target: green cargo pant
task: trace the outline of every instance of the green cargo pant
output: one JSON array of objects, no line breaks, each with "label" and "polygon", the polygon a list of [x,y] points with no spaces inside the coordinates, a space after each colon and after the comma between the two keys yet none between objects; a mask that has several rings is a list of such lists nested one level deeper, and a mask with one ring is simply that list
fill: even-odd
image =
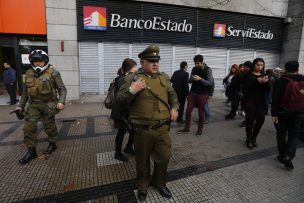
[{"label": "green cargo pant", "polygon": [[165,124],[159,128],[155,129],[145,129],[134,127],[134,139],[135,155],[138,186],[138,189],[144,191],[148,188],[150,180],[150,155],[154,161],[154,170],[152,180],[152,184],[157,187],[161,187],[166,185],[167,179],[167,169],[170,158],[172,154],[171,149],[171,139],[169,133],[169,126]]},{"label": "green cargo pant", "polygon": [[30,103],[27,110],[25,114],[25,122],[23,130],[24,132],[24,141],[27,147],[32,147],[36,146],[38,133],[37,132],[37,124],[40,119],[43,123],[44,129],[47,135],[50,142],[54,142],[57,140],[58,136],[58,132],[55,121],[55,114],[59,112],[59,111],[60,110],[56,109],[57,102],[51,102],[47,103]]}]

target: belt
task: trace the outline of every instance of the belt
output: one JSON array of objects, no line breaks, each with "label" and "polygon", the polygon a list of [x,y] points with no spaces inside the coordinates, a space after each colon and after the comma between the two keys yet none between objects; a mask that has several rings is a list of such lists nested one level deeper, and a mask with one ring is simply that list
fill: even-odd
[{"label": "belt", "polygon": [[134,127],[140,128],[145,130],[156,129],[157,129],[167,124],[168,123],[161,123],[163,124],[148,125],[143,125],[133,124]]}]

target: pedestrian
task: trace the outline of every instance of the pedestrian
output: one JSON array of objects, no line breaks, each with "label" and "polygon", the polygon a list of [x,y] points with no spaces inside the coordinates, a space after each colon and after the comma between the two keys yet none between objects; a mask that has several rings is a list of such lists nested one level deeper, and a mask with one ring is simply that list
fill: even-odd
[{"label": "pedestrian", "polygon": [[176,121],[176,122],[181,123],[183,122],[184,109],[186,98],[189,92],[189,86],[188,82],[189,78],[189,74],[187,71],[188,66],[186,61],[182,61],[180,64],[180,70],[175,71],[172,76],[170,80],[177,95],[179,104],[178,117]]},{"label": "pedestrian", "polygon": [[10,97],[9,105],[15,105],[17,102],[16,95],[17,83],[16,72],[14,68],[12,66],[10,62],[4,62],[4,83],[7,91]]},{"label": "pedestrian", "polygon": [[[252,66],[252,62],[251,61],[247,61],[245,62],[244,62],[240,68],[241,85],[241,113],[244,117],[245,115],[244,107],[243,90],[243,86],[244,76],[251,70]],[[247,121],[243,120],[240,125],[240,127],[245,128],[246,124],[246,122]]]},{"label": "pedestrian", "polygon": [[261,58],[254,59],[252,68],[243,78],[243,82],[242,86],[243,90],[244,108],[246,116],[245,115],[246,131],[246,146],[251,149],[258,146],[256,140],[265,119],[265,107],[266,103],[265,96],[266,93],[269,89],[268,77],[265,73],[264,68],[265,70],[265,61]]},{"label": "pedestrian", "polygon": [[235,64],[234,63],[231,67],[231,76],[233,77],[230,77],[230,83],[226,90],[226,94],[231,102],[231,108],[230,113],[225,116],[225,119],[234,119],[236,115],[236,113],[238,109],[241,97],[241,78],[239,69],[239,65]]},{"label": "pedestrian", "polygon": [[270,91],[266,92],[265,99],[266,99],[265,114],[268,115],[268,112],[269,106],[272,102],[272,97],[273,87],[276,79],[274,69],[267,69],[266,72],[267,77],[268,75],[269,85],[269,90]]},{"label": "pedestrian", "polygon": [[[284,108],[284,101],[287,99],[292,100],[292,98],[285,98],[285,91],[287,91],[287,85],[291,82],[288,80],[295,81],[304,81],[304,76],[299,74],[299,65],[298,61],[288,61],[285,65],[285,75],[275,81],[272,98],[272,102],[271,109],[272,119],[276,130],[277,146],[279,155],[277,157],[280,162],[284,164],[287,169],[295,169],[292,160],[296,154],[297,138],[301,136],[301,132],[304,118],[303,108],[301,111],[290,111]],[[302,92],[302,99],[304,96],[304,89],[299,91]],[[302,101],[297,101],[303,103],[303,98]]]},{"label": "pedestrian", "polygon": [[[128,153],[132,155],[135,154],[133,147],[133,136],[132,132],[128,128],[127,117],[128,119],[128,110],[127,106],[120,106],[115,100],[113,106],[111,113],[111,117],[114,121],[114,128],[118,129],[115,139],[115,153],[114,158],[121,161],[128,161],[128,158],[124,155],[122,154],[121,150],[123,142],[124,135],[125,135],[128,130],[129,132],[129,138],[126,146],[124,150],[125,153]],[[120,67],[117,73],[118,75],[119,76],[114,79],[115,83],[115,87],[114,94],[116,95],[123,83],[124,79],[124,77],[131,73],[138,71],[136,66],[137,64],[133,59],[127,58],[123,61],[121,68]]]},{"label": "pedestrian", "polygon": [[[147,189],[150,184],[156,188],[163,197],[170,198],[172,195],[170,191],[166,186],[167,167],[171,156],[171,140],[169,135],[170,125],[170,121],[175,121],[178,115],[177,109],[178,107],[178,101],[177,96],[170,83],[170,79],[168,75],[159,71],[159,59],[160,61],[159,48],[157,45],[151,45],[137,55],[140,59],[141,68],[136,72],[128,75],[124,78],[124,82],[117,95],[117,99],[120,105],[128,106],[129,120],[133,128],[137,179],[138,192],[137,196],[140,201],[145,200],[147,193]],[[154,167],[152,179],[150,179],[150,157],[154,158]]]},{"label": "pedestrian", "polygon": [[238,65],[237,64],[233,64],[230,69],[230,71],[228,75],[223,79],[223,83],[225,90],[225,94],[227,98],[228,99],[224,102],[227,103],[228,103],[232,101],[231,94],[230,90],[232,90],[228,87],[230,87],[231,81],[234,76],[239,73],[238,69]]},{"label": "pedestrian", "polygon": [[214,81],[211,68],[204,63],[203,64],[204,59],[202,55],[196,55],[194,58],[195,67],[192,69],[190,77],[189,82],[192,83],[190,91],[187,99],[186,120],[185,127],[181,130],[178,131],[178,133],[186,133],[190,131],[191,115],[194,107],[197,106],[199,115],[198,127],[196,135],[201,135],[202,133],[205,116],[205,104],[208,99],[212,97],[214,90]]},{"label": "pedestrian", "polygon": [[[53,66],[49,64],[49,58],[46,52],[39,50],[33,50],[28,57],[31,64],[31,68],[25,74],[25,83],[19,105],[16,109],[21,112],[25,110],[25,122],[23,130],[24,132],[24,141],[28,151],[19,162],[21,164],[25,164],[37,157],[36,149],[38,132],[37,134],[37,124],[39,120],[42,120],[44,128],[49,140],[49,144],[43,155],[49,155],[57,149],[56,141],[58,137],[58,131],[55,122],[55,115],[65,107],[65,102],[67,91],[59,72],[53,68]],[[29,104],[26,110],[24,109],[28,101]],[[57,91],[60,94],[58,99]]]}]

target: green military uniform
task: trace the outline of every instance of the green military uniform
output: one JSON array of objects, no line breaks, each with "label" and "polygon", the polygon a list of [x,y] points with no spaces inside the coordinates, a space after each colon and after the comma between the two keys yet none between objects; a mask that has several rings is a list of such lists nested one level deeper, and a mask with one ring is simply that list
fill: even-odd
[{"label": "green military uniform", "polygon": [[[50,142],[54,142],[57,140],[58,134],[57,128],[55,122],[55,116],[60,110],[56,108],[58,103],[65,103],[67,91],[64,84],[62,80],[59,72],[54,69],[50,64],[47,69],[38,75],[31,69],[28,70],[25,75],[25,83],[22,95],[19,106],[23,109],[28,101],[29,105],[25,113],[25,122],[23,130],[24,132],[24,141],[27,147],[35,147],[37,143],[37,124],[38,120],[42,120],[45,132],[48,136]],[[59,92],[59,101],[57,96]]]},{"label": "green military uniform", "polygon": [[[152,180],[152,184],[157,187],[161,187],[166,185],[166,178],[167,168],[171,154],[171,140],[169,134],[170,127],[169,123],[170,119],[170,108],[178,108],[178,103],[177,96],[174,90],[171,86],[169,77],[166,73],[159,72],[153,77],[152,77],[145,73],[143,69],[139,69],[137,72],[126,76],[124,83],[117,95],[118,102],[122,105],[128,105],[129,111],[129,119],[133,126],[134,138],[134,143],[136,158],[136,165],[138,184],[138,189],[145,192],[150,182],[150,155],[154,160],[154,172]],[[132,81],[136,75],[137,78],[143,78],[146,82],[147,87],[134,95],[129,91]],[[160,51],[150,46],[139,55],[140,58],[145,58],[157,56]]]}]

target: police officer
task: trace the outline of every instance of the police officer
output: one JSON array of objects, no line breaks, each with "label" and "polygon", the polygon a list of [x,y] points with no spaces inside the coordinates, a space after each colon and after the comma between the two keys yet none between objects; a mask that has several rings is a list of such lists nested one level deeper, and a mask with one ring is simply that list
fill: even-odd
[{"label": "police officer", "polygon": [[175,121],[178,115],[177,109],[178,105],[177,95],[170,84],[170,80],[167,74],[159,71],[159,47],[156,45],[150,45],[138,55],[142,67],[136,72],[125,77],[124,82],[117,95],[117,100],[123,105],[128,105],[129,111],[129,119],[133,127],[134,135],[134,141],[138,191],[138,200],[145,200],[148,187],[150,183],[150,155],[154,160],[154,171],[151,183],[158,190],[162,196],[169,198],[172,196],[170,191],[166,186],[166,176],[169,160],[171,156],[171,140],[169,135],[170,121]]},{"label": "police officer", "polygon": [[[67,91],[59,72],[54,69],[52,65],[49,64],[49,58],[46,52],[39,50],[35,50],[30,53],[29,58],[32,68],[27,71],[25,75],[25,82],[23,91],[19,106],[15,110],[23,111],[27,102],[30,103],[25,113],[25,122],[23,130],[24,132],[24,141],[28,149],[27,153],[19,161],[20,164],[25,164],[37,157],[35,147],[37,143],[37,126],[38,120],[42,120],[44,128],[50,142],[44,154],[49,155],[57,149],[55,142],[58,136],[58,131],[55,122],[55,114],[56,114],[65,107],[65,102]],[[57,91],[60,95],[58,100]]]}]

